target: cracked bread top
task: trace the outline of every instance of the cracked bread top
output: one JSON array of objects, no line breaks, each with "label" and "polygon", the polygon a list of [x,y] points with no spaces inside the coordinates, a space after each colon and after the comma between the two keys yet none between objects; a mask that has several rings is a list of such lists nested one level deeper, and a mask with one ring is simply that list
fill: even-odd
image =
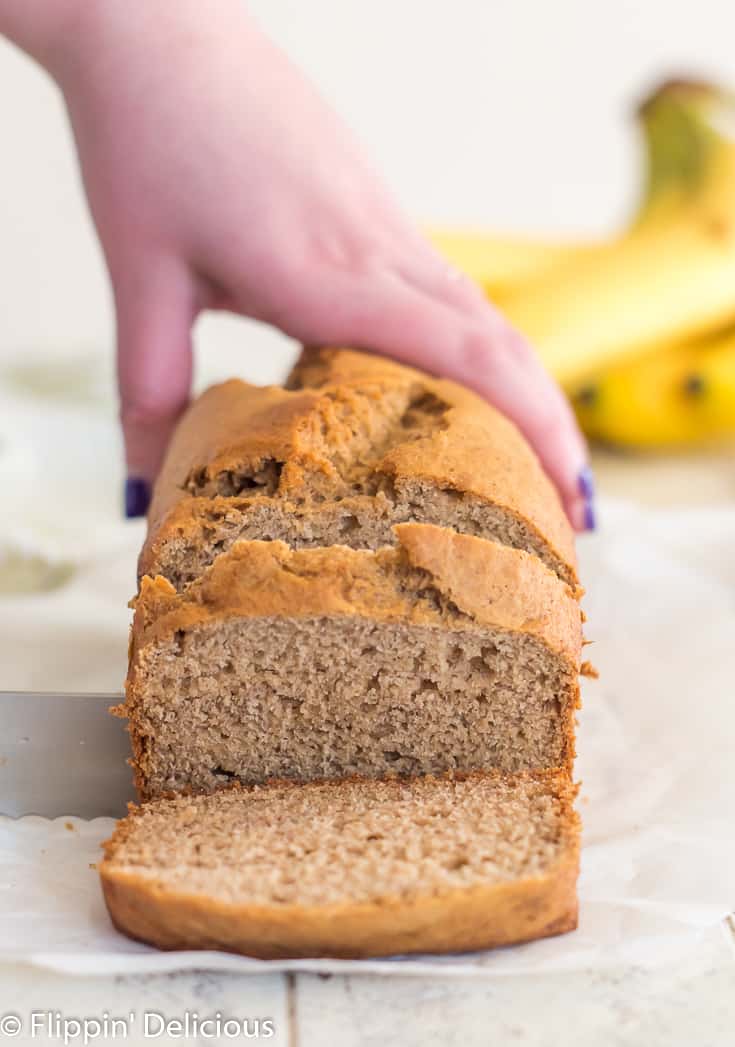
[{"label": "cracked bread top", "polygon": [[200,625],[240,617],[356,617],[459,629],[491,627],[532,635],[566,660],[574,673],[580,670],[582,627],[580,607],[573,592],[533,555],[428,524],[405,524],[394,527],[398,545],[373,552],[340,547],[293,550],[283,542],[241,541],[219,557],[184,593],[178,593],[166,579],[145,577],[135,604],[129,685],[135,687],[136,653],[146,646]]},{"label": "cracked bread top", "polygon": [[[282,537],[298,547],[323,530],[325,546],[336,540],[324,521],[339,510],[353,532],[338,540],[352,546],[373,548],[391,538],[390,524],[405,519],[425,519],[530,550],[573,586],[577,580],[573,535],[557,494],[536,457],[515,426],[476,395],[451,381],[434,379],[381,357],[348,350],[306,350],[285,387],[256,387],[235,379],[211,388],[192,404],[177,429],[153,495],[147,539],[139,563],[140,574],[175,575],[166,557],[176,541],[186,561],[192,548],[202,548],[218,519],[233,519],[225,542],[220,531],[197,572],[238,537],[256,537],[261,523],[238,535],[239,521],[281,513],[288,523],[267,537]],[[363,523],[366,510],[385,521],[373,534]],[[444,500],[425,510],[431,491]],[[467,525],[456,503],[466,508],[473,522]]]}]

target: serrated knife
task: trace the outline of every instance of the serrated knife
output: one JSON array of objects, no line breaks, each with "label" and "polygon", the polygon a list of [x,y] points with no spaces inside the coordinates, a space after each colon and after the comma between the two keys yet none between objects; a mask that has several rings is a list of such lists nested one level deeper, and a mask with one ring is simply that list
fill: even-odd
[{"label": "serrated knife", "polygon": [[108,709],[122,699],[117,694],[73,694],[0,691],[0,814],[12,817],[34,814],[51,818],[72,814],[87,819],[99,816],[123,816],[127,802],[135,798],[129,764],[130,746],[124,721],[111,715]]}]

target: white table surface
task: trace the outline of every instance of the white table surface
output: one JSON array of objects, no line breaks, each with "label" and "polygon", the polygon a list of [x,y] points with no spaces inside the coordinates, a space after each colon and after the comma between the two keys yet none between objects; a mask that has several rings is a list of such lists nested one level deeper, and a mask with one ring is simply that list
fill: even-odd
[{"label": "white table surface", "polygon": [[[735,1025],[735,967],[731,945],[714,934],[687,963],[650,971],[620,967],[604,973],[485,979],[417,978],[297,975],[246,976],[200,972],[152,977],[88,978],[69,977],[15,967],[0,968],[2,1008],[24,1019],[34,1010],[53,1011],[68,1017],[135,1014],[126,1043],[132,1045],[156,1042],[143,1036],[143,1014],[148,1010],[172,1019],[193,1012],[202,1017],[220,1012],[224,1018],[272,1018],[276,1034],[266,1041],[282,1047],[368,1047],[398,1043],[403,1047],[488,1047],[494,1045],[589,1047],[594,1044],[618,1047],[722,1047],[732,1044]],[[17,1038],[15,1042],[48,1042],[43,1039]],[[187,1042],[238,1042],[225,1038]]]}]

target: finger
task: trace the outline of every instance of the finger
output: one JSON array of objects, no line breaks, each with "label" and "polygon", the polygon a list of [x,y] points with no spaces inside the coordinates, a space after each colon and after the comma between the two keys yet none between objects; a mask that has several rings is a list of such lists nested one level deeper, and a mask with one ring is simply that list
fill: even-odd
[{"label": "finger", "polygon": [[187,273],[158,271],[154,273],[139,272],[122,287],[116,287],[116,302],[120,414],[124,439],[127,474],[126,489],[126,516],[136,516],[145,513],[153,482],[158,472],[173,429],[189,398],[192,370],[191,330],[197,311]]},{"label": "finger", "polygon": [[558,490],[572,525],[581,531],[591,524],[591,499],[585,497],[584,480],[589,489],[588,452],[569,405],[528,344],[489,304],[480,311],[464,312],[417,289],[393,273],[383,272],[367,278],[331,271],[315,281],[320,294],[305,294],[289,315],[279,317],[280,327],[308,344],[342,344],[384,353],[408,364],[453,379],[475,390],[514,422],[530,442]]},{"label": "finger", "polygon": [[[501,318],[495,323],[491,352],[481,380],[474,386],[519,427],[536,451],[545,470],[556,486],[570,520],[578,531],[594,529],[593,494],[587,447],[568,401],[526,341]],[[477,343],[474,351],[483,358],[486,353],[486,336],[476,333]]]},{"label": "finger", "polygon": [[[536,450],[543,465],[557,487],[567,514],[577,531],[595,530],[594,483],[587,461],[587,448],[569,403],[527,342],[489,302],[484,293],[457,269],[441,265],[441,260],[424,259],[420,266],[415,258],[400,272],[411,285],[450,305],[472,314],[492,335],[492,361],[476,383],[468,377],[458,379],[474,387],[518,426]],[[531,405],[528,399],[537,388],[537,404]],[[480,354],[484,354],[482,334]]]},{"label": "finger", "polygon": [[[475,387],[518,425],[537,451],[547,472],[557,487],[573,526],[581,531],[595,528],[594,485],[586,445],[568,401],[523,337],[511,326],[489,301],[479,287],[435,253],[416,251],[400,272],[410,284],[437,299],[471,314],[493,333],[494,360],[498,373],[495,381],[490,368],[484,380],[485,390],[479,385]],[[538,407],[529,410],[528,389],[538,388]],[[566,462],[578,463],[570,469]]]},{"label": "finger", "polygon": [[488,302],[482,289],[463,272],[444,258],[417,230],[401,244],[401,260],[395,264],[394,269],[403,280],[411,286],[450,306],[479,315],[487,308]]}]

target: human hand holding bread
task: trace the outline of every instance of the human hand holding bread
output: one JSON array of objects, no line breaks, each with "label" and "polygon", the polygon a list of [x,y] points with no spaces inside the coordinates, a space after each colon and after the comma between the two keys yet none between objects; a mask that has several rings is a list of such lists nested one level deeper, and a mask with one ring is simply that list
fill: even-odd
[{"label": "human hand holding bread", "polygon": [[225,309],[270,323],[304,343],[359,346],[469,385],[515,422],[533,446],[557,488],[572,524],[579,530],[595,524],[585,444],[567,402],[530,347],[469,281],[449,267],[401,212],[344,126],[290,61],[260,33],[239,0],[132,5],[116,0],[101,5],[72,0],[56,2],[0,0],[0,28],[52,72],[64,92],[75,134],[87,193],[110,271],[116,307],[121,411],[128,474],[127,507],[130,516],[144,511],[170,435],[190,395],[193,323],[204,309]]}]

